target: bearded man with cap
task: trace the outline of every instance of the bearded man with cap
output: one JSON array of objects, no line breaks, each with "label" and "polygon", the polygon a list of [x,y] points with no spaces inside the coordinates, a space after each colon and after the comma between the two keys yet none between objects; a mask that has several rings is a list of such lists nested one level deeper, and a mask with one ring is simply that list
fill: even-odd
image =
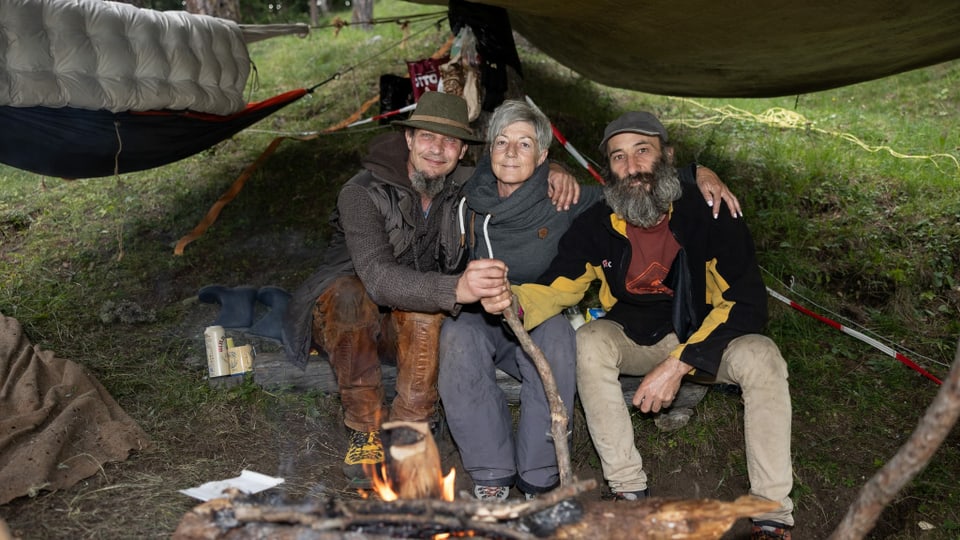
[{"label": "bearded man with cap", "polygon": [[[368,486],[371,474],[384,459],[378,426],[388,420],[436,422],[438,337],[444,314],[456,313],[460,306],[503,291],[506,268],[501,261],[489,259],[466,262],[456,223],[456,207],[463,183],[471,176],[474,168],[459,166],[469,144],[481,142],[469,126],[466,101],[457,96],[430,91],[422,96],[409,119],[393,123],[405,129],[376,137],[362,161],[363,169],[342,187],[330,222],[334,231],[322,266],[293,293],[285,313],[282,334],[286,355],[293,363],[305,366],[312,347],[327,354],[337,380],[350,441],[343,465],[344,474],[358,487]],[[560,170],[552,173],[550,198],[558,208],[568,207],[579,194],[576,179]],[[396,397],[388,408],[381,376],[381,359],[394,360],[397,366]]]},{"label": "bearded man with cap", "polygon": [[[744,220],[711,210],[692,184],[679,180],[694,174],[693,167],[675,168],[667,131],[654,114],[630,111],[608,124],[599,149],[607,159],[605,198],[580,215],[560,241],[557,255],[536,284],[514,285],[512,291],[519,301],[525,327],[531,329],[581,300],[594,281],[600,281],[599,298],[607,316],[589,322],[577,331],[577,386],[591,437],[599,455],[605,479],[617,500],[639,500],[649,495],[648,480],[634,437],[631,417],[618,378],[621,374],[645,376],[631,403],[645,414],[670,406],[683,379],[737,385],[742,390],[746,457],[751,494],[781,504],[776,511],[753,517],[752,538],[790,538],[792,525],[791,407],[786,364],[775,342],[761,334],[767,320],[767,296],[756,259],[752,238]],[[511,302],[510,292],[480,300],[489,313],[501,313]]]}]

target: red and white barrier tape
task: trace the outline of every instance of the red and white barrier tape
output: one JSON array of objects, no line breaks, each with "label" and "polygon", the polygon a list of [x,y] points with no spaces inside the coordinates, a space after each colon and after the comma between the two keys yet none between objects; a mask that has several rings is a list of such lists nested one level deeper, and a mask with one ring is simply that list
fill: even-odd
[{"label": "red and white barrier tape", "polygon": [[894,350],[890,347],[862,333],[844,326],[837,322],[811,311],[771,289],[767,286],[767,291],[771,296],[797,310],[830,326],[863,342],[868,344],[892,357],[939,385],[941,385],[942,381],[902,354]]},{"label": "red and white barrier tape", "polygon": [[[606,184],[602,177],[592,166],[563,135],[551,121],[551,128],[553,133],[556,138],[572,157],[586,169],[601,185]],[[525,96],[527,103],[533,107],[539,109],[529,96]]]},{"label": "red and white barrier tape", "polygon": [[410,111],[416,107],[416,103],[414,103],[393,111],[386,112],[369,118],[360,120],[347,125],[348,128],[379,120]]}]

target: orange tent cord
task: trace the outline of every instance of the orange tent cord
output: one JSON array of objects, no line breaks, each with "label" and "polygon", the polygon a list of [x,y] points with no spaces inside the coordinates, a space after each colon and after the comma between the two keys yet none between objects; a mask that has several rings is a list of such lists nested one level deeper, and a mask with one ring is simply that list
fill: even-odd
[{"label": "orange tent cord", "polygon": [[360,108],[348,117],[339,123],[323,130],[324,133],[327,133],[339,130],[360,119],[360,118],[371,106],[379,101],[379,94],[361,105]]},{"label": "orange tent cord", "polygon": [[[212,206],[204,217],[191,232],[181,238],[177,243],[174,250],[174,255],[183,255],[185,246],[203,235],[206,231],[217,219],[223,208],[238,195],[254,172],[272,155],[283,141],[287,139],[302,141],[308,141],[317,138],[319,134],[313,134],[308,136],[298,137],[283,136],[275,138],[252,164],[246,167],[233,183]],[[327,128],[322,132],[326,133],[338,130],[355,121],[374,104],[379,101],[379,95],[363,103],[359,109],[345,120],[332,127]]]},{"label": "orange tent cord", "polygon": [[[272,155],[283,140],[290,139],[301,141],[307,141],[317,138],[319,134],[313,134],[308,136],[298,137],[283,136],[275,138],[254,162],[246,168],[233,183],[212,206],[204,217],[191,232],[181,238],[177,243],[173,254],[182,256],[185,246],[203,235],[206,231],[217,219],[223,208],[238,195],[250,177],[268,157]],[[339,130],[356,121],[374,104],[379,101],[379,94],[363,103],[358,110],[336,125],[326,128],[322,132],[327,133]],[[444,44],[431,58],[441,58],[449,52],[455,38],[451,35]]]}]

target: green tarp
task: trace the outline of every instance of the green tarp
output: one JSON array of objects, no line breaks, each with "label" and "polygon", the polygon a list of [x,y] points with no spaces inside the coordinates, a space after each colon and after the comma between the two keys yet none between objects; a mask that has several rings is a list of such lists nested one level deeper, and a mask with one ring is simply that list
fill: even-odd
[{"label": "green tarp", "polygon": [[[588,78],[607,85],[651,93],[680,96],[743,97],[765,97],[817,91],[870,80],[960,57],[960,0],[863,0],[719,1],[687,0],[484,0],[479,3],[506,8],[514,30],[551,57]],[[443,4],[447,2],[426,0],[422,3]]]}]

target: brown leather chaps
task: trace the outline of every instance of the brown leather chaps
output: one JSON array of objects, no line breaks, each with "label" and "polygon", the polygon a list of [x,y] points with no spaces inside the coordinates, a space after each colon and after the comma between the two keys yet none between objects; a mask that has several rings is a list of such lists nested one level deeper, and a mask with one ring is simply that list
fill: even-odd
[{"label": "brown leather chaps", "polygon": [[[367,294],[360,280],[353,275],[336,279],[318,299],[313,312],[312,338],[327,355],[337,379],[347,427],[361,431],[379,430],[379,424],[386,420],[431,421],[436,411],[438,363],[437,353],[440,329],[444,315],[401,311],[382,312]],[[381,358],[397,360],[396,394],[387,417],[384,401],[384,390],[381,374]]]}]

